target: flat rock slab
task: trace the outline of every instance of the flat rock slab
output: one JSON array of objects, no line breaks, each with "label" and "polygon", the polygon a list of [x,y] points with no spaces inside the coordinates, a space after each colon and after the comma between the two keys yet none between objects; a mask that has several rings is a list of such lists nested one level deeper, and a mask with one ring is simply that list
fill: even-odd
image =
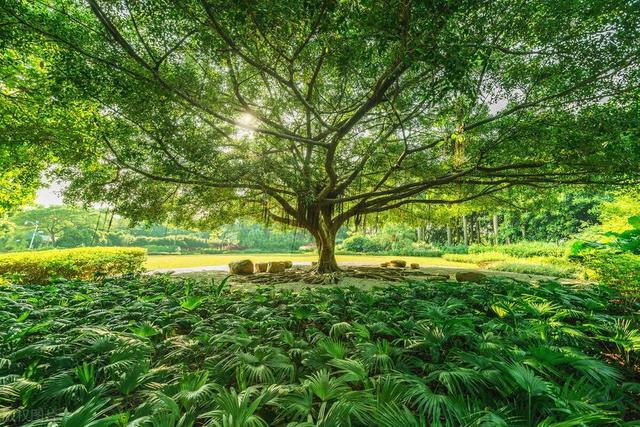
[{"label": "flat rock slab", "polygon": [[252,261],[248,259],[236,261],[229,263],[229,269],[232,274],[249,275],[254,273],[254,265]]},{"label": "flat rock slab", "polygon": [[269,273],[280,273],[284,272],[287,267],[287,262],[285,261],[281,261],[283,262],[270,262],[268,263],[266,271]]}]

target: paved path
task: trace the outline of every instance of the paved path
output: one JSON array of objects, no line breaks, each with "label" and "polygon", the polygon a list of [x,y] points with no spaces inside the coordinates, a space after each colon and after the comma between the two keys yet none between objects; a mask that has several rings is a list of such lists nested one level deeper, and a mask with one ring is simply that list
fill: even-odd
[{"label": "paved path", "polygon": [[[164,268],[149,270],[148,273],[173,273],[177,274],[186,273],[202,272],[207,271],[229,271],[228,265],[211,265],[209,266],[192,267],[176,268]],[[293,266],[310,266],[312,262],[293,262]],[[339,263],[342,265],[367,265],[365,264],[343,263]]]},{"label": "paved path", "polygon": [[[453,278],[457,272],[471,272],[469,271],[479,272],[488,276],[509,277],[518,280],[524,281],[557,280],[561,283],[572,284],[585,283],[574,279],[558,278],[546,276],[488,270],[477,268],[464,268],[444,266],[425,266],[419,270],[435,274],[448,275]],[[182,268],[170,268],[149,270],[148,274],[161,273],[185,274],[203,272],[229,272],[228,265],[213,265],[211,266],[206,266]],[[338,265],[345,266],[377,266],[380,264],[374,263],[365,263],[343,262]],[[293,266],[310,266],[311,262],[294,262]]]}]

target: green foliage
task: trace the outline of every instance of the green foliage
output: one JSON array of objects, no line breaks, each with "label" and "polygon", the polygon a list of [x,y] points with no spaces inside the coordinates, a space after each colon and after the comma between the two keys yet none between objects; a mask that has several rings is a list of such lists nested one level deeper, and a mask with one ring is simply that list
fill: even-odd
[{"label": "green foliage", "polygon": [[605,238],[603,243],[578,241],[572,247],[572,254],[577,255],[581,251],[585,249],[612,249],[621,252],[626,252],[640,255],[640,216],[628,217],[628,229],[620,232],[610,231],[601,234]]},{"label": "green foliage", "polygon": [[[36,191],[40,185],[42,175],[50,164],[65,162],[57,157],[58,149],[69,145],[79,147],[92,140],[92,123],[91,116],[96,109],[92,100],[70,100],[67,96],[73,92],[68,85],[59,85],[52,76],[51,59],[56,53],[49,44],[37,42],[11,24],[0,28],[0,112],[0,209],[0,215],[33,202]],[[8,17],[0,10],[0,20],[5,21]]]},{"label": "green foliage", "polygon": [[390,223],[385,225],[374,233],[367,234],[355,233],[344,239],[340,247],[342,251],[350,253],[362,253],[413,256],[438,257],[442,255],[442,251],[423,241],[417,241],[417,238],[415,229],[406,225]]},{"label": "green foliage", "polygon": [[564,245],[548,242],[521,242],[513,244],[500,245],[496,246],[472,245],[469,248],[469,254],[477,254],[487,252],[496,252],[519,258],[524,258],[538,256],[561,257],[565,256],[567,249]]},{"label": "green foliage", "polygon": [[[567,258],[561,257],[554,257],[534,256],[522,257],[507,255],[507,252],[513,253],[524,254],[541,253],[545,252],[545,245],[541,246],[538,241],[530,246],[521,243],[513,245],[504,245],[508,247],[503,252],[479,252],[478,249],[486,247],[473,247],[475,253],[465,254],[446,254],[442,257],[449,261],[472,263],[478,264],[481,267],[492,270],[528,274],[544,275],[546,276],[566,278],[575,278],[581,275],[582,269],[577,265],[571,262]],[[491,248],[495,250],[500,250],[504,246],[492,246]],[[552,246],[546,253],[553,252],[558,248]]]},{"label": "green foliage", "polygon": [[571,258],[582,264],[587,270],[591,277],[604,283],[634,293],[640,293],[640,216],[633,216],[628,219],[628,226],[626,230],[618,232],[610,231],[603,233],[601,242],[585,241],[576,241],[571,248]]},{"label": "green foliage", "polygon": [[223,246],[234,245],[252,251],[277,252],[292,252],[297,251],[300,247],[313,241],[311,235],[305,230],[294,230],[278,227],[277,224],[273,224],[269,227],[259,223],[244,220],[244,221],[237,220],[218,228],[215,233],[216,237],[221,241]]},{"label": "green foliage", "polygon": [[444,245],[439,247],[443,254],[467,254],[468,252],[468,246],[462,245]]},{"label": "green foliage", "polygon": [[399,247],[395,249],[384,249],[383,245],[379,243],[379,239],[358,235],[354,235],[345,239],[341,245],[339,253],[348,253],[386,255],[413,256],[432,257],[438,257],[442,256],[442,251],[423,242],[414,242],[408,245]]},{"label": "green foliage", "polygon": [[302,232],[276,228],[246,221],[237,221],[214,230],[202,231],[189,230],[156,224],[133,224],[111,211],[103,209],[80,208],[67,205],[44,207],[39,206],[19,211],[7,216],[0,225],[0,251],[17,251],[27,249],[34,231],[34,222],[39,222],[39,228],[34,240],[34,247],[38,248],[100,246],[127,246],[144,247],[151,253],[220,253],[243,250],[254,252],[295,252],[301,246],[311,241],[310,234]]},{"label": "green foliage", "polygon": [[94,247],[92,248],[82,248],[41,251],[19,252],[0,255],[0,275],[19,277],[19,282],[41,284],[46,282],[52,278],[61,277],[68,279],[90,279],[98,275],[114,275],[141,272],[146,256],[146,251],[141,248]]},{"label": "green foliage", "polygon": [[355,234],[346,238],[342,243],[342,249],[349,252],[358,253],[369,253],[380,252],[384,250],[383,245],[379,243],[373,239],[368,237],[364,235]]},{"label": "green foliage", "polygon": [[365,291],[352,287],[323,287],[295,292],[264,287],[252,292],[227,289],[223,283],[156,276],[131,279],[109,279],[96,283],[80,281],[61,282],[39,287],[18,284],[0,289],[3,310],[0,320],[0,423],[20,425],[23,414],[37,414],[31,426],[53,423],[58,425],[253,426],[280,425],[422,426],[494,425],[503,426],[616,425],[639,418],[637,371],[640,361],[640,328],[637,301],[624,300],[616,293],[600,286],[563,286],[554,282],[531,284],[495,278],[483,284],[424,282],[397,285]]},{"label": "green foliage", "polygon": [[599,205],[597,209],[600,225],[596,227],[594,231],[599,233],[614,232],[622,232],[630,229],[629,218],[640,214],[640,188],[627,188],[614,194],[613,198]]},{"label": "green foliage", "polygon": [[640,293],[640,255],[636,255],[632,253],[621,252],[611,249],[587,249],[581,251],[575,258],[586,268],[591,278],[600,281],[605,284],[636,293]]},{"label": "green foliage", "polygon": [[504,213],[500,226],[500,238],[503,242],[507,240],[514,242],[526,239],[537,241],[566,241],[579,232],[598,223],[598,209],[604,204],[610,201],[613,197],[611,193],[593,188],[585,189],[572,189],[565,186],[550,192],[541,192],[536,189],[515,189],[510,192],[508,202],[503,207]]},{"label": "green foliage", "polygon": [[539,275],[563,278],[574,278],[578,277],[582,271],[582,269],[567,262],[564,264],[524,261],[505,260],[491,263],[486,268],[490,270],[502,271],[518,273]]}]

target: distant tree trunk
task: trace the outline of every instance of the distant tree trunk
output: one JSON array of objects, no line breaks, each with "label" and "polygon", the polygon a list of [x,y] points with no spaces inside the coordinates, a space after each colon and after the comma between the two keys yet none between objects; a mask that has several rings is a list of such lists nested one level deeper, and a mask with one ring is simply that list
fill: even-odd
[{"label": "distant tree trunk", "polygon": [[[98,231],[102,213],[100,210],[98,213],[98,218],[94,230],[91,242],[91,245],[94,246],[97,235],[97,231]],[[106,218],[107,212],[105,212],[105,220],[106,222]]]},{"label": "distant tree trunk", "polygon": [[465,215],[463,215],[462,218],[462,224],[463,238],[464,246],[468,246],[469,240],[467,223],[467,219]]},{"label": "distant tree trunk", "polygon": [[447,245],[450,246],[452,245],[452,236],[450,224],[448,224],[446,225],[447,241]]},{"label": "distant tree trunk", "polygon": [[494,244],[497,245],[498,245],[498,237],[499,229],[498,220],[498,216],[497,214],[493,214],[493,224]]}]

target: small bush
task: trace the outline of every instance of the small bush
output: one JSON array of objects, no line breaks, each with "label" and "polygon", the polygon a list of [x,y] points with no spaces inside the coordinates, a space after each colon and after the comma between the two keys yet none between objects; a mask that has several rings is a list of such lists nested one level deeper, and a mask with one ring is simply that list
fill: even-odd
[{"label": "small bush", "polygon": [[143,264],[146,258],[146,250],[142,248],[102,247],[93,247],[91,248],[81,248],[32,252],[17,252],[0,256],[0,275],[19,277],[19,281],[26,283],[43,283],[53,277],[64,277],[68,279],[90,279],[98,275],[116,275],[143,271]]},{"label": "small bush", "polygon": [[381,252],[384,248],[379,243],[365,236],[359,235],[354,235],[345,239],[342,244],[342,249],[349,252],[361,253],[376,252]]},{"label": "small bush", "polygon": [[545,242],[533,242],[521,242],[513,244],[490,246],[485,246],[476,244],[469,246],[468,252],[471,254],[490,252],[498,252],[518,258],[524,258],[538,256],[548,256],[561,257],[565,255],[566,247],[555,243]]}]

